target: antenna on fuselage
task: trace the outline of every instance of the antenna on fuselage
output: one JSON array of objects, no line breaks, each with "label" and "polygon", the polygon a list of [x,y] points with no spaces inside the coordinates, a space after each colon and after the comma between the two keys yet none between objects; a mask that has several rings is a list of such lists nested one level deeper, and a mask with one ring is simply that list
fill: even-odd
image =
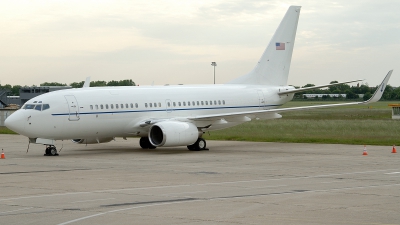
[{"label": "antenna on fuselage", "polygon": [[90,77],[91,76],[87,77],[84,83],[82,88],[89,88],[90,86]]}]

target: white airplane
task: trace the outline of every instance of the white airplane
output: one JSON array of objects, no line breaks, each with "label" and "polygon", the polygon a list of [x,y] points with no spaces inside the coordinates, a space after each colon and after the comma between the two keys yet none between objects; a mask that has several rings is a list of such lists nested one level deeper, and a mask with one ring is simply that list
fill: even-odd
[{"label": "white airplane", "polygon": [[88,78],[83,88],[62,90],[48,93],[38,96],[30,100],[21,108],[7,118],[5,124],[8,128],[29,138],[29,142],[46,145],[46,155],[57,155],[57,151],[54,145],[56,140],[65,140],[69,139],[78,144],[89,144],[109,142],[116,137],[140,137],[140,146],[145,149],[150,148],[173,146],[187,146],[189,150],[201,150],[206,149],[206,141],[202,138],[202,134],[209,131],[227,128],[255,119],[272,119],[281,118],[279,112],[341,106],[345,105],[366,104],[378,101],[381,97],[392,72],[388,73],[370,100],[361,102],[289,108],[278,108],[293,98],[294,93],[312,89],[326,87],[355,81],[297,89],[287,85],[288,76],[297,27],[300,10],[300,6],[290,6],[268,46],[252,71],[226,84],[218,85],[192,85],[132,87],[90,87]]}]

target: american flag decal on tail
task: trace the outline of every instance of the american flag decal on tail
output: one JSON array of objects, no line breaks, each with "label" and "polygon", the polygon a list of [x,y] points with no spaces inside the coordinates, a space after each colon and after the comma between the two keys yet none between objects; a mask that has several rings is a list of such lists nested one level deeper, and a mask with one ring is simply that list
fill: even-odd
[{"label": "american flag decal on tail", "polygon": [[285,50],[285,43],[278,43],[277,41],[276,46],[276,50]]}]

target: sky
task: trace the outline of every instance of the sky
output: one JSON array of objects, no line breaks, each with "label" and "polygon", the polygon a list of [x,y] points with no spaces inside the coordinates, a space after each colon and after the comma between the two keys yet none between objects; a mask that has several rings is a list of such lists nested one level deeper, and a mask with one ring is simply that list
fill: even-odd
[{"label": "sky", "polygon": [[371,86],[377,86],[389,70],[395,69],[389,84],[400,87],[400,0],[361,0],[315,1],[311,0],[297,1],[272,0],[264,1],[238,0],[129,0],[37,0],[33,1],[13,0],[1,0],[0,8],[0,85],[39,85],[44,82],[70,83],[83,81],[89,75],[93,81],[102,80],[106,81],[131,79],[139,85],[190,84],[213,84],[213,68],[210,62],[217,61],[216,74],[216,84],[223,84],[250,71],[261,56],[289,6],[294,5],[302,5],[288,83],[292,85],[301,86],[308,84],[323,85],[335,80],[344,81],[359,79],[366,79],[365,83]]}]

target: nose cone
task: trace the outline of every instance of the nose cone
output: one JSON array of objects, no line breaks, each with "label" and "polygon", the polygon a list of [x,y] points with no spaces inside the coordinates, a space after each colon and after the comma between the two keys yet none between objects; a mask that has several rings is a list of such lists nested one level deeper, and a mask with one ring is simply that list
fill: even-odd
[{"label": "nose cone", "polygon": [[10,116],[9,115],[5,121],[5,126],[11,130],[18,133],[22,134],[24,130],[25,122],[26,118],[24,118],[24,113],[22,110],[18,110],[12,114]]}]

